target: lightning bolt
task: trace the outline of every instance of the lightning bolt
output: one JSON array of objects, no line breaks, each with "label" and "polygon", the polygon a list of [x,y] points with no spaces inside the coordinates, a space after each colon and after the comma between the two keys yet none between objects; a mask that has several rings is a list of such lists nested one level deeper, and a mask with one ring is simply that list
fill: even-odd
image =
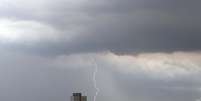
[{"label": "lightning bolt", "polygon": [[93,81],[94,87],[96,90],[95,97],[94,95],[93,101],[96,101],[96,99],[100,91],[100,90],[97,86],[96,73],[97,75],[98,69],[98,64],[97,64],[95,59],[92,59],[95,67],[93,74]]}]

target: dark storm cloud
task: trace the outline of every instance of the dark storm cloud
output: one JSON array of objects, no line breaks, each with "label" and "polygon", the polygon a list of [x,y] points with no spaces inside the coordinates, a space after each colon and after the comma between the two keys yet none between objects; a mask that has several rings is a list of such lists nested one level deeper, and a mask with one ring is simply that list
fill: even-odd
[{"label": "dark storm cloud", "polygon": [[[0,0],[0,90],[0,100],[5,101],[9,101],[13,100],[18,101],[70,101],[69,97],[72,92],[79,91],[87,92],[91,101],[95,92],[92,78],[94,66],[91,60],[95,59],[98,65],[97,82],[97,86],[101,89],[96,101],[193,101],[200,101],[201,87],[201,82],[199,77],[201,76],[201,53],[196,51],[201,51],[201,14],[200,10],[201,4],[199,0],[90,0]],[[127,55],[118,55],[114,53],[124,53]],[[139,52],[139,54],[127,54],[127,53]]]},{"label": "dark storm cloud", "polygon": [[[85,52],[108,50],[118,53],[122,53],[144,51],[183,51],[190,50],[197,51],[201,49],[200,41],[201,35],[201,22],[200,1],[195,0],[191,1],[187,0],[141,0],[125,0],[123,1],[119,0],[105,1],[107,0],[99,1],[101,0],[89,1],[80,1],[72,3],[65,1],[60,0],[57,2],[47,2],[44,0],[38,8],[30,6],[30,3],[26,2],[23,4],[14,4],[10,3],[11,8],[3,7],[2,11],[9,11],[6,13],[1,13],[1,17],[13,17],[17,19],[28,21],[32,20],[52,27],[58,30],[62,31],[63,34],[59,34],[55,33],[60,37],[66,37],[74,35],[68,42],[64,39],[50,45],[46,44],[43,40],[40,41],[41,47],[37,45],[32,47],[30,50],[39,51],[50,52],[50,54],[56,53],[62,53]],[[25,51],[27,46],[19,45],[19,47],[25,47]],[[26,4],[29,6],[22,7],[18,6],[20,5],[24,6]]]},{"label": "dark storm cloud", "polygon": [[177,0],[171,1],[165,1],[153,0],[149,1],[145,0],[141,1],[132,0],[127,0],[125,1],[114,1],[108,2],[106,1],[98,2],[96,6],[90,8],[92,9],[88,9],[90,13],[94,14],[96,20],[96,24],[92,24],[92,26],[90,26],[91,30],[89,30],[89,35],[79,37],[78,40],[82,40],[81,45],[79,42],[78,45],[79,47],[84,46],[89,50],[91,46],[95,49],[107,49],[116,52],[122,52],[145,51],[166,51],[189,50],[200,50],[201,46],[199,45],[200,41],[201,34],[200,23],[200,1],[181,1]]}]

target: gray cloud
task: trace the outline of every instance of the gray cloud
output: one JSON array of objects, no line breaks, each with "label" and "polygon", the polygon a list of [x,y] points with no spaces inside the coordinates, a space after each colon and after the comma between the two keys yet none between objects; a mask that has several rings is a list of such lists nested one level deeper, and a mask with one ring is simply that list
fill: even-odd
[{"label": "gray cloud", "polygon": [[[156,54],[148,53],[150,54],[142,54],[138,56],[119,56],[112,53],[81,54],[67,55],[60,56],[53,58],[44,57],[15,52],[5,51],[1,50],[0,77],[1,84],[0,99],[7,101],[14,100],[19,101],[23,100],[53,101],[57,100],[62,101],[70,101],[69,97],[73,91],[80,91],[88,95],[90,101],[94,94],[95,90],[92,83],[92,78],[94,67],[92,60],[93,57],[98,64],[97,83],[100,89],[100,93],[96,101],[100,101],[104,100],[107,101],[111,100],[122,101],[122,100],[131,101],[134,99],[140,101],[162,101],[160,100],[168,101],[172,100],[177,101],[194,101],[200,98],[201,93],[199,89],[201,88],[200,75],[201,70],[200,65],[200,55],[193,53],[180,53],[168,54],[164,53]],[[163,57],[160,62],[156,60]],[[165,64],[168,62],[173,62],[170,64]],[[188,64],[186,68],[183,64]]]},{"label": "gray cloud", "polygon": [[[51,39],[45,38],[51,36],[48,31],[44,32],[39,29],[34,29],[30,30],[28,29],[26,33],[31,35],[23,35],[20,33],[14,33],[21,37],[18,41],[25,42],[19,44],[19,47],[29,47],[28,45],[23,46],[24,43],[40,43],[43,48],[37,46],[38,44],[30,46],[37,51],[46,51],[43,53],[48,53],[53,54],[56,50],[60,54],[67,54],[77,52],[85,52],[109,50],[118,53],[122,53],[144,51],[153,51],[158,52],[163,51],[189,51],[187,50],[196,51],[200,50],[200,24],[200,1],[189,1],[173,0],[169,1],[153,0],[129,0],[123,1],[117,0],[109,1],[101,0],[89,1],[85,0],[73,1],[69,0],[65,1],[61,0],[57,1],[49,1],[43,0],[39,2],[29,2],[22,0],[18,0],[14,1],[5,1],[0,5],[1,11],[1,18],[5,18],[8,20],[16,19],[15,23],[26,22],[35,22],[48,27],[55,31],[50,33],[58,40],[53,42],[51,46],[45,43],[52,43]],[[6,39],[2,39],[2,35],[8,34],[2,31],[1,40],[8,40],[13,38],[13,32],[10,32],[11,36]],[[16,24],[16,30],[24,29],[24,27]],[[14,27],[6,26],[4,24],[4,29],[12,30]],[[39,39],[35,41],[31,40],[33,36]],[[13,25],[11,21],[8,25]],[[52,37],[52,41],[56,39]],[[26,26],[32,26],[31,24]],[[10,44],[12,48],[12,43],[10,43]],[[37,7],[33,5],[38,5]],[[42,32],[45,34],[40,34]]]},{"label": "gray cloud", "polygon": [[82,91],[87,94],[91,100],[95,91],[92,82],[92,71],[95,67],[91,62],[91,58],[95,58],[100,70],[97,75],[98,82],[98,86],[101,90],[97,101],[133,101],[134,99],[138,101],[199,101],[201,93],[201,84],[200,80],[201,68],[200,46],[201,40],[201,25],[200,1],[194,0],[114,0],[94,0],[92,1],[86,0],[7,0],[0,0],[0,80],[0,100],[9,101],[13,100],[20,101],[24,100],[35,101],[69,101],[69,97],[73,91]]}]

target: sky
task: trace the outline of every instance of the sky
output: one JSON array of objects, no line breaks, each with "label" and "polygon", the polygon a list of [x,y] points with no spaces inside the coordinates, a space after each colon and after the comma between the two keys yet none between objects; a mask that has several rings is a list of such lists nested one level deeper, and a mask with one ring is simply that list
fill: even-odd
[{"label": "sky", "polygon": [[97,86],[100,90],[98,95],[96,101],[201,101],[201,79],[200,81],[201,72],[201,1],[199,0],[0,0],[0,90],[0,101],[70,101],[71,92],[80,92],[88,96],[88,100],[92,101],[96,91],[93,82],[93,73],[98,65],[98,71],[96,76]]}]

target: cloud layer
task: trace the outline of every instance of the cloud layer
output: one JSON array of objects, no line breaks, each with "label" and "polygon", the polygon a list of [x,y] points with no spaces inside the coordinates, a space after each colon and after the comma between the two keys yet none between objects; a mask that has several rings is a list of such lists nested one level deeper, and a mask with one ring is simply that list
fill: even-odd
[{"label": "cloud layer", "polygon": [[92,82],[92,78],[94,67],[92,60],[95,59],[98,65],[97,82],[100,92],[97,101],[131,101],[135,100],[140,101],[199,101],[201,93],[201,82],[199,77],[201,76],[201,39],[201,17],[200,6],[201,2],[197,0],[106,0],[19,0],[0,0],[0,90],[0,100],[5,101],[70,101],[69,97],[72,92],[82,91],[88,95],[91,100],[95,92]]},{"label": "cloud layer", "polygon": [[0,91],[2,100],[9,101],[14,99],[18,101],[23,100],[53,101],[58,100],[64,100],[68,101],[71,94],[71,92],[82,91],[88,95],[90,100],[94,94],[95,90],[92,83],[93,83],[92,78],[94,66],[93,59],[95,59],[98,65],[97,84],[100,89],[100,93],[96,101],[109,100],[114,100],[119,101],[123,100],[130,101],[134,99],[140,101],[150,101],[150,99],[154,101],[162,101],[160,100],[168,101],[172,100],[179,101],[195,101],[200,98],[201,93],[199,89],[201,88],[200,76],[201,72],[201,57],[200,53],[181,52],[169,53],[143,53],[136,55],[118,55],[109,52],[101,53],[79,54],[64,55],[53,58],[38,56],[16,52],[5,51],[1,50],[0,67],[1,75],[0,77],[2,90]]},{"label": "cloud layer", "polygon": [[6,42],[11,43],[23,43],[21,44],[32,41],[35,42],[37,42],[41,40],[48,40],[53,41],[57,39],[58,39],[56,34],[59,34],[60,32],[53,28],[47,25],[44,25],[38,22],[32,21],[15,21],[7,19],[1,19],[0,22],[0,29],[1,35],[0,33],[1,41],[3,41],[5,44]]},{"label": "cloud layer", "polygon": [[[200,24],[201,18],[199,1],[190,1],[172,0],[168,1],[162,0],[128,0],[124,1],[118,0],[114,0],[109,2],[104,0],[97,0],[93,1],[83,0],[74,1],[70,0],[47,1],[47,0],[34,1],[18,0],[12,1],[9,0],[5,1],[1,1],[0,9],[1,9],[0,13],[1,25],[0,40],[4,42],[8,40],[16,42],[33,43],[38,43],[43,44],[44,49],[41,49],[47,53],[52,51],[47,51],[51,46],[54,54],[54,48],[60,49],[60,54],[79,52],[85,52],[109,50],[118,53],[129,53],[143,51],[149,52],[150,51],[160,52],[161,51],[165,52],[170,51],[189,51],[200,50]],[[50,47],[46,47],[48,42],[53,43]],[[35,49],[39,50],[42,48],[35,45]]]}]

